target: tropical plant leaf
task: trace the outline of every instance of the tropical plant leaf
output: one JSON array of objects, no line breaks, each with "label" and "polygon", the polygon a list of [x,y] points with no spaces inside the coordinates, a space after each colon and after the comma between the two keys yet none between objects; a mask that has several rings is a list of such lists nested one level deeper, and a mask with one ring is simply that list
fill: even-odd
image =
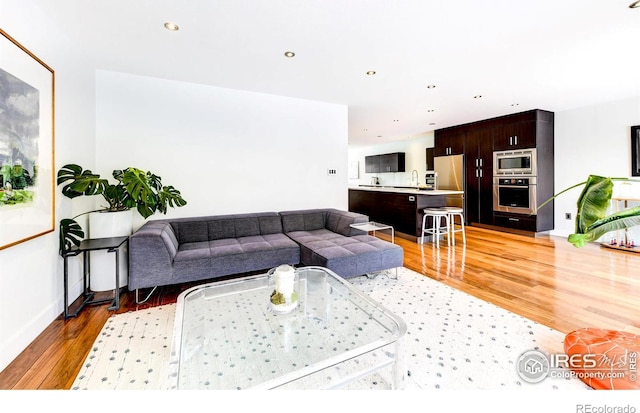
[{"label": "tropical plant leaf", "polygon": [[66,183],[62,188],[62,194],[71,199],[84,195],[96,195],[103,194],[105,188],[109,185],[107,180],[103,179],[98,175],[89,170],[83,170],[83,168],[74,164],[67,164],[60,169],[57,174],[57,186]]},{"label": "tropical plant leaf", "polygon": [[589,227],[596,222],[602,219],[607,215],[607,211],[609,207],[613,191],[613,182],[611,178],[593,175],[590,175],[581,194],[578,199],[577,204],[577,211],[575,225],[575,232],[578,234],[583,234],[589,231]]},{"label": "tropical plant leaf", "polygon": [[164,186],[158,194],[160,199],[159,200],[158,210],[161,212],[166,214],[168,207],[181,207],[187,204],[187,201],[182,198],[180,191],[176,189],[172,186]]},{"label": "tropical plant leaf", "polygon": [[640,225],[640,206],[638,207],[630,208],[608,216],[595,222],[583,233],[571,234],[567,240],[577,247],[581,247],[590,242],[595,241],[607,233],[613,231],[623,230],[635,226]]},{"label": "tropical plant leaf", "polygon": [[73,219],[62,219],[60,222],[60,253],[69,250],[74,245],[79,246],[81,242],[85,235],[80,225]]}]

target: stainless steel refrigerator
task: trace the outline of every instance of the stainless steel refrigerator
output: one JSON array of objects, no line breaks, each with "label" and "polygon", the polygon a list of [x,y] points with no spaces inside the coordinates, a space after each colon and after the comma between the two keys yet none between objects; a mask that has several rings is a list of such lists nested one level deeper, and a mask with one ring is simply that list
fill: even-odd
[{"label": "stainless steel refrigerator", "polygon": [[[453,190],[464,191],[465,187],[465,178],[464,155],[460,155],[440,156],[434,157],[434,169],[437,173],[437,190]],[[455,206],[464,208],[464,195],[447,195],[446,206]]]}]

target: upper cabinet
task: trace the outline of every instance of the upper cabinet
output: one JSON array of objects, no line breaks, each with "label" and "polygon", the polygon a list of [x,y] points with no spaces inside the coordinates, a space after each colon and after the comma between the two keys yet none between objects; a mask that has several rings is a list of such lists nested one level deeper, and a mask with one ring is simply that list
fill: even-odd
[{"label": "upper cabinet", "polygon": [[[517,149],[534,148],[547,143],[548,139],[553,139],[553,112],[539,110],[530,111],[504,117],[496,129],[493,139],[494,150],[499,151]],[[550,131],[549,124],[551,127],[551,134]]]},{"label": "upper cabinet", "polygon": [[463,127],[451,127],[443,129],[436,130],[434,136],[434,156],[443,156],[463,154],[464,152],[464,147],[466,136],[466,129]]},{"label": "upper cabinet", "polygon": [[365,173],[371,173],[400,172],[405,172],[405,152],[398,152],[396,153],[392,153],[379,155],[367,156],[365,158]]},{"label": "upper cabinet", "polygon": [[365,172],[368,173],[378,173],[380,170],[380,160],[379,156],[366,156],[365,159]]}]

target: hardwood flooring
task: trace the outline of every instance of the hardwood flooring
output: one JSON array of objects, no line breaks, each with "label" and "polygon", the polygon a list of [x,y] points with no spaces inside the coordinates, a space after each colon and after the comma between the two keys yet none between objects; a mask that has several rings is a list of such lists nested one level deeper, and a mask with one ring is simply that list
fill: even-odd
[{"label": "hardwood flooring", "polygon": [[[420,245],[396,236],[395,241],[405,249],[404,263],[406,267],[513,312],[565,333],[585,326],[640,332],[640,254],[614,250],[591,244],[583,248],[575,248],[562,237],[545,236],[536,238],[499,232],[475,227],[466,227],[467,243],[463,245],[461,235],[457,234],[455,246],[447,247],[445,242],[438,250],[431,244]],[[60,316],[0,374],[0,389],[69,389],[93,343],[108,317],[113,314],[104,305],[86,307],[78,317],[64,321]],[[160,288],[148,303],[136,306],[133,293],[122,292],[120,312],[175,302],[178,295],[193,284]],[[377,233],[379,237],[389,239],[382,233]]]}]

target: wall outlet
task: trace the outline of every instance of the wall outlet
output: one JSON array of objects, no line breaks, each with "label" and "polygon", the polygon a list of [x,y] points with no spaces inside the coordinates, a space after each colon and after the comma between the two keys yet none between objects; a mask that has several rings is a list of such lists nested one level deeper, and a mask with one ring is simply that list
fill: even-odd
[{"label": "wall outlet", "polygon": [[572,214],[568,212],[566,212],[565,215],[565,219],[567,220],[571,220],[572,218]]},{"label": "wall outlet", "polygon": [[332,169],[330,167],[327,171],[327,174],[330,175],[335,175],[337,174],[337,170],[336,169]]}]

